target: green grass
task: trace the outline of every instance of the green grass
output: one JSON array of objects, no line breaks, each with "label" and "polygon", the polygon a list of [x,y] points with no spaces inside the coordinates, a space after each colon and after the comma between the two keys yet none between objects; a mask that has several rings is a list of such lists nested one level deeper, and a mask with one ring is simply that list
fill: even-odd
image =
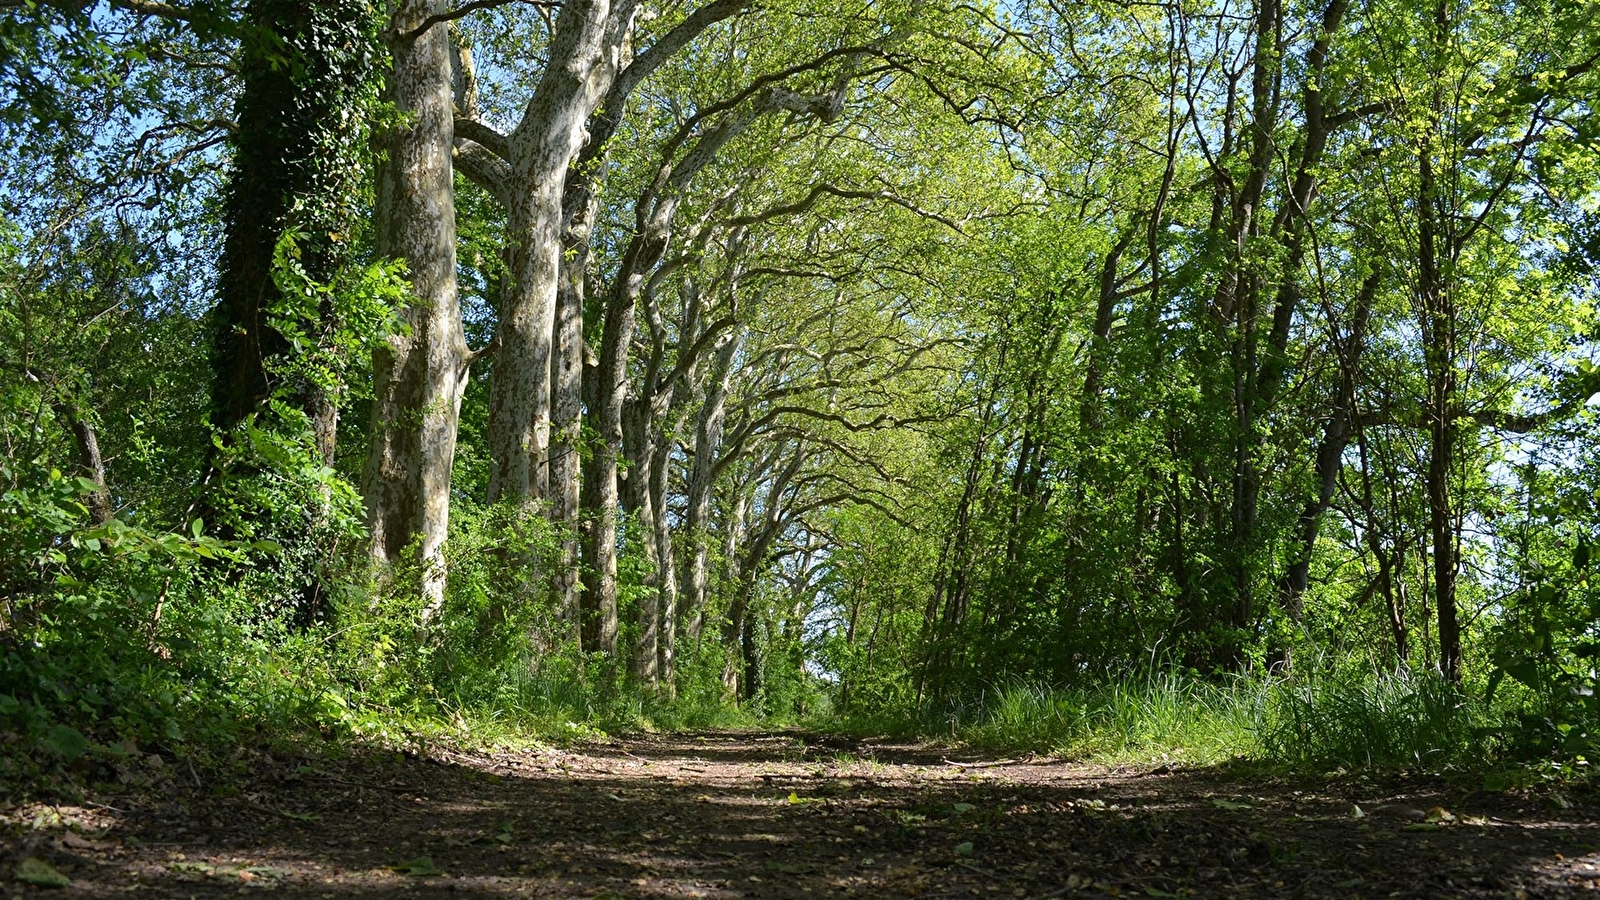
[{"label": "green grass", "polygon": [[834,724],[852,731],[909,734],[950,741],[991,752],[1036,752],[1104,763],[1171,762],[1200,765],[1245,761],[1281,770],[1323,772],[1339,768],[1472,769],[1492,764],[1484,736],[1497,719],[1474,691],[1450,686],[1438,673],[1321,668],[1306,664],[1289,676],[1233,676],[1211,681],[1176,669],[1147,669],[1085,685],[1066,687],[1019,682],[995,686],[915,710],[876,711]]},{"label": "green grass", "polygon": [[1205,765],[1257,753],[1255,726],[1260,719],[1259,692],[1243,680],[1218,685],[1186,677],[1176,672],[1157,670],[1087,688],[1063,689],[1027,684],[1010,684],[992,692],[967,721],[956,721],[955,735],[974,746],[992,750],[1024,749],[1104,762],[1171,760]]},{"label": "green grass", "polygon": [[1313,671],[1271,684],[1266,717],[1259,729],[1262,757],[1288,768],[1314,770],[1373,767],[1438,769],[1449,766],[1473,767],[1484,762],[1487,750],[1481,737],[1495,717],[1472,692],[1453,686],[1437,672],[1402,670],[1390,672],[1332,673]]}]

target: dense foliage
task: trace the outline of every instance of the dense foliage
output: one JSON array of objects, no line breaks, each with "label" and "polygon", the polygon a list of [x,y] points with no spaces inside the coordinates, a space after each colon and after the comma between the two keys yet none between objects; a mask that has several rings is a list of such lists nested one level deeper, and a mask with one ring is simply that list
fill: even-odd
[{"label": "dense foliage", "polygon": [[275,733],[403,735],[499,723],[541,731],[812,717],[1086,752],[1256,753],[1298,766],[1582,760],[1600,740],[1600,596],[1589,580],[1600,535],[1600,461],[1594,441],[1600,251],[1600,7],[1590,0],[1518,3],[1291,0],[970,4],[712,0],[699,6],[571,0],[562,4],[236,0],[0,3],[0,733],[68,759],[123,737],[178,743],[257,727]]}]

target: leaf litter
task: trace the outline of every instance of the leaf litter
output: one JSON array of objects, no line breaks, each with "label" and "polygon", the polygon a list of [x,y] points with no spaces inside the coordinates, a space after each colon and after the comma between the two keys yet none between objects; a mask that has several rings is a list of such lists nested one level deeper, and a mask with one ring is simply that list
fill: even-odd
[{"label": "leaf litter", "polygon": [[713,733],[649,736],[557,750],[473,752],[436,746],[424,754],[353,751],[343,758],[311,760],[246,751],[236,774],[96,785],[91,806],[12,801],[0,808],[0,855],[11,860],[12,882],[61,897],[222,898],[269,888],[275,897],[318,898],[404,892],[405,897],[534,896],[565,900],[600,897],[803,898],[1118,897],[1369,898],[1591,896],[1600,885],[1600,820],[1592,796],[1566,789],[1559,803],[1523,792],[1483,792],[1415,776],[1352,780],[1340,776],[1293,781],[1170,766],[1143,773],[1047,759],[991,760],[913,744],[805,733]]}]

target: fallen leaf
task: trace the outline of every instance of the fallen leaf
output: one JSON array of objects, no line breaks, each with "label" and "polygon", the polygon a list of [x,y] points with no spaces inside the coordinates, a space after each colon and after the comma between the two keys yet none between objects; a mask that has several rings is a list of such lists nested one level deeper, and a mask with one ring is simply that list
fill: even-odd
[{"label": "fallen leaf", "polygon": [[392,871],[413,876],[433,876],[443,874],[443,870],[435,866],[430,856],[424,856],[398,866],[391,867]]},{"label": "fallen leaf", "polygon": [[76,729],[65,725],[55,725],[42,740],[43,744],[63,758],[64,762],[71,763],[84,753],[88,746],[88,742],[84,735]]},{"label": "fallen leaf", "polygon": [[62,888],[71,885],[71,879],[61,873],[48,863],[33,857],[28,857],[19,861],[15,868],[14,876],[18,881],[42,887]]},{"label": "fallen leaf", "polygon": [[969,812],[977,808],[973,804],[962,802],[958,802],[952,805],[954,810],[957,814]]},{"label": "fallen leaf", "polygon": [[198,861],[181,860],[169,864],[168,868],[174,871],[208,875],[215,874],[216,868],[210,864]]},{"label": "fallen leaf", "polygon": [[1251,804],[1236,802],[1218,798],[1211,801],[1212,805],[1218,809],[1229,810],[1247,810],[1253,808]]},{"label": "fallen leaf", "polygon": [[974,853],[974,846],[972,842],[968,841],[957,845],[954,849],[955,854],[959,856],[972,856]]}]

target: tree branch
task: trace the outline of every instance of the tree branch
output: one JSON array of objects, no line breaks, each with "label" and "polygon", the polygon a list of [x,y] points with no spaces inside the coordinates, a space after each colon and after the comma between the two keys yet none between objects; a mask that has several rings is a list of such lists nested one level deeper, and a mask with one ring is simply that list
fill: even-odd
[{"label": "tree branch", "polygon": [[503,160],[509,158],[509,148],[506,136],[475,119],[462,117],[457,117],[454,121],[454,129],[457,137],[473,141]]},{"label": "tree branch", "polygon": [[504,207],[509,207],[511,191],[512,172],[508,163],[476,141],[458,138],[452,156],[456,168],[471,181],[486,190]]},{"label": "tree branch", "polygon": [[[435,25],[445,22],[457,20],[477,11],[519,3],[547,9],[559,8],[560,3],[549,0],[472,0],[463,6],[451,11],[430,16],[414,29],[398,36],[399,40],[407,42],[413,41],[420,37]],[[119,2],[143,2],[143,0],[119,0]]]}]

